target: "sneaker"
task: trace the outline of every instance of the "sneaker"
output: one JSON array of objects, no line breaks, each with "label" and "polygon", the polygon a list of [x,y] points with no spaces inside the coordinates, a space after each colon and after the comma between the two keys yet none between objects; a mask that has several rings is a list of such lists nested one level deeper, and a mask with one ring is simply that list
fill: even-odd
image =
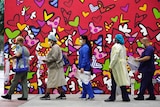
[{"label": "sneaker", "polygon": [[11,95],[5,94],[7,95],[1,96],[1,97],[5,99],[11,100]]},{"label": "sneaker", "polygon": [[156,99],[155,95],[154,97],[149,97],[144,100],[156,100]]},{"label": "sneaker", "polygon": [[42,97],[39,98],[42,100],[50,100],[50,95],[45,95]]},{"label": "sneaker", "polygon": [[29,99],[25,98],[19,97],[21,98],[17,98],[17,100],[27,100]]},{"label": "sneaker", "polygon": [[58,99],[66,99],[66,96],[64,94],[63,96],[61,95],[55,98]]}]

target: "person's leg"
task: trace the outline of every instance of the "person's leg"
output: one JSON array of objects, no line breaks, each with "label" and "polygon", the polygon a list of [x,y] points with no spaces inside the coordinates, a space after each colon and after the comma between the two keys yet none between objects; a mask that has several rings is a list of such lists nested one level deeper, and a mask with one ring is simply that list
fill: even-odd
[{"label": "person's leg", "polygon": [[11,99],[11,95],[14,93],[15,89],[17,86],[19,79],[20,81],[21,75],[20,73],[16,73],[11,84],[10,88],[8,92],[5,96],[0,96],[3,98],[7,99]]},{"label": "person's leg", "polygon": [[50,100],[50,88],[47,88],[44,96],[40,97],[41,100]]},{"label": "person's leg", "polygon": [[121,86],[120,89],[121,87],[122,97],[123,101],[130,101],[126,88],[126,86]]},{"label": "person's leg", "polygon": [[104,102],[110,101],[114,101],[116,98],[116,86],[117,86],[112,73],[111,72],[111,76],[112,82],[111,80],[112,84],[111,89],[111,94],[109,98],[103,101],[106,101]]},{"label": "person's leg", "polygon": [[138,100],[144,100],[144,95],[145,91],[148,86],[148,77],[146,73],[143,73],[142,76],[140,88],[140,91],[137,97],[133,99]]},{"label": "person's leg", "polygon": [[156,98],[154,92],[154,87],[152,81],[152,77],[153,79],[154,72],[152,73],[153,72],[149,73],[148,74],[148,81],[149,79],[148,83],[148,87],[147,88],[150,96],[145,100],[156,100]]},{"label": "person's leg", "polygon": [[61,96],[56,97],[56,99],[66,99],[65,92],[62,87],[61,85],[59,88],[58,86],[58,91],[60,95]]},{"label": "person's leg", "polygon": [[87,94],[87,91],[86,86],[82,81],[82,96],[79,98],[86,98]]},{"label": "person's leg", "polygon": [[23,73],[22,74],[21,80],[22,90],[22,97],[20,98],[17,99],[19,100],[27,100],[28,96],[28,91],[27,78],[27,72]]},{"label": "person's leg", "polygon": [[89,95],[88,99],[93,99],[94,97],[94,95],[91,83],[90,81],[87,86],[86,84],[87,95],[88,94]]}]

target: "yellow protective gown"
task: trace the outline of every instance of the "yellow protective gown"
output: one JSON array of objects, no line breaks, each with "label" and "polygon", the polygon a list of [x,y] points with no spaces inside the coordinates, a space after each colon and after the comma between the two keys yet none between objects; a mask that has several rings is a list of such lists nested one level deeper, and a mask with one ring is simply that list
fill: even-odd
[{"label": "yellow protective gown", "polygon": [[129,76],[127,69],[126,53],[126,49],[125,46],[118,43],[115,43],[112,47],[111,52],[109,69],[110,68],[112,69],[112,73],[116,83],[118,86],[128,86],[130,85],[130,81]]}]

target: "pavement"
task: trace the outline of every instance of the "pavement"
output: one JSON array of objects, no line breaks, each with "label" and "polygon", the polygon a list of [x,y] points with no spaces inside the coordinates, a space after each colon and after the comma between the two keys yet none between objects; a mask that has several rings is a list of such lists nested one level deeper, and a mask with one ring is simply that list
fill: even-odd
[{"label": "pavement", "polygon": [[[8,100],[2,99],[0,96],[0,107],[159,107],[160,105],[160,95],[155,96],[158,98],[154,101],[145,101],[147,100],[140,101],[135,101],[133,98],[137,96],[131,95],[130,96],[131,101],[129,102],[123,102],[121,98],[121,95],[118,95],[115,102],[104,102],[105,99],[109,97],[109,95],[101,94],[102,95],[98,94],[95,95],[95,99],[92,101],[86,100],[88,101],[79,99],[80,95],[78,94],[67,94],[67,99],[65,100],[58,100],[54,99],[59,95],[55,94],[52,94],[51,96],[51,100],[40,100],[39,98],[44,95],[38,94],[29,94],[29,97],[27,101],[19,101],[16,99],[22,96],[19,94],[13,94],[12,96],[12,100]],[[0,94],[3,95],[4,81],[3,71],[0,71]],[[148,96],[146,95],[145,97],[147,98]]]}]

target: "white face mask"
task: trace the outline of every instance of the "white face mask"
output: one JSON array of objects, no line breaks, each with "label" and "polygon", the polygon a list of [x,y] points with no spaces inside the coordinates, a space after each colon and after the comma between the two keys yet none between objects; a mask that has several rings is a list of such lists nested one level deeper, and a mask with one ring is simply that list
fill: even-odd
[{"label": "white face mask", "polygon": [[142,48],[145,48],[145,45],[143,44],[141,44]]},{"label": "white face mask", "polygon": [[82,39],[81,41],[80,39],[79,41],[82,46],[83,43]]},{"label": "white face mask", "polygon": [[52,46],[52,42],[50,40],[48,43],[50,47]]}]

